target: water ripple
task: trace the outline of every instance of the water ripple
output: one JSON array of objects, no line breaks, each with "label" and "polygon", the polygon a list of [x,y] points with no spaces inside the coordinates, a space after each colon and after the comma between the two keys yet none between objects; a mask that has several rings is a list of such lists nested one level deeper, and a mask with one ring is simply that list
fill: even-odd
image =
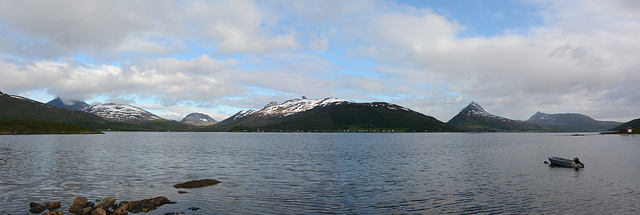
[{"label": "water ripple", "polygon": [[[436,214],[443,213],[466,214],[555,214],[560,213],[619,214],[638,213],[640,193],[634,191],[640,168],[638,138],[620,138],[616,136],[591,136],[579,139],[553,134],[305,134],[199,133],[108,133],[104,135],[62,135],[0,136],[0,214],[21,214],[28,211],[28,202],[60,201],[69,203],[78,195],[97,200],[110,196],[122,201],[164,196],[179,203],[160,207],[157,213],[178,212],[208,214],[408,214]],[[540,162],[549,156],[578,154],[590,165],[582,171],[562,168],[551,168]],[[196,189],[187,189],[185,194],[179,194],[172,184],[204,178],[215,178],[223,182],[214,186]],[[190,211],[189,207],[199,207],[198,211]]]}]

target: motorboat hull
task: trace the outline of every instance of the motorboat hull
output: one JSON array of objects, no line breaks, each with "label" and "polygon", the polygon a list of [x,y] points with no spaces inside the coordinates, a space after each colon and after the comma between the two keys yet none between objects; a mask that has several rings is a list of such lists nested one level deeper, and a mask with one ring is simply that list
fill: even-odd
[{"label": "motorboat hull", "polygon": [[566,167],[575,168],[581,168],[585,167],[581,164],[577,164],[573,159],[562,158],[558,157],[551,157],[547,158],[549,159],[551,165]]}]

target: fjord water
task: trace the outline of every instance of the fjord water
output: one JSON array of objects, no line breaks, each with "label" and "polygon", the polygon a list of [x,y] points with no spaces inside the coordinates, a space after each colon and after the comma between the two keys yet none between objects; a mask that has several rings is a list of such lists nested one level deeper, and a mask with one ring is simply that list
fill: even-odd
[{"label": "fjord water", "polygon": [[[467,214],[471,213],[594,214],[619,214],[640,213],[640,136],[605,135],[589,134],[582,136],[553,133],[388,133],[363,134],[341,133],[181,133],[112,132],[102,135],[54,135],[0,136],[0,214],[25,214],[29,209],[29,202],[61,201],[65,212],[76,196],[84,196],[94,201],[106,197],[113,197],[119,200],[135,200],[164,196],[178,203],[159,207],[153,214],[163,214],[167,212],[184,212],[198,214],[282,214],[348,213],[367,214],[413,213],[437,214],[442,213]],[[552,167],[543,163],[550,156],[572,157],[579,156],[586,168],[578,170]],[[194,189],[175,189],[173,184],[212,177],[223,182],[217,185]],[[189,192],[180,195],[179,190]]]}]

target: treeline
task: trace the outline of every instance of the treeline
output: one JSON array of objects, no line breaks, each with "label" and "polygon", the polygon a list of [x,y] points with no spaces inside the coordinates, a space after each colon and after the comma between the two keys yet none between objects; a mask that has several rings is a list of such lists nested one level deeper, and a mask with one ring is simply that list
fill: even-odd
[{"label": "treeline", "polygon": [[101,133],[96,131],[69,123],[48,122],[42,121],[29,120],[19,119],[0,119],[0,134],[67,134],[84,134]]}]

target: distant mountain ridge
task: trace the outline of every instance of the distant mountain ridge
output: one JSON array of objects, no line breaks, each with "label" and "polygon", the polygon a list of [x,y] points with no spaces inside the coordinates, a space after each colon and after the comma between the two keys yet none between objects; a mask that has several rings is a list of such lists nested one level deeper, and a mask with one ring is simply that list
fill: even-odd
[{"label": "distant mountain ridge", "polygon": [[104,128],[110,126],[110,123],[98,116],[80,111],[64,108],[57,107],[53,106],[23,97],[14,95],[10,95],[0,92],[0,119],[16,119],[36,121],[62,123],[71,123],[80,126],[92,129]]},{"label": "distant mountain ridge", "polygon": [[[538,124],[509,119],[489,113],[476,102],[472,102],[446,124],[434,118],[401,106],[383,102],[361,103],[336,98],[310,99],[303,97],[288,100],[280,104],[274,101],[257,110],[243,110],[215,125],[197,127],[171,120],[165,120],[158,116],[150,113],[149,119],[142,116],[147,111],[130,105],[100,104],[106,106],[112,105],[111,111],[102,111],[114,115],[125,113],[122,117],[144,118],[140,120],[108,121],[94,114],[68,109],[68,105],[75,105],[85,103],[81,101],[66,102],[67,108],[61,108],[35,101],[21,96],[0,93],[0,119],[21,119],[46,122],[69,123],[92,129],[104,129],[138,131],[165,131],[169,130],[184,131],[214,131],[247,130],[280,131],[347,131],[363,130],[424,131],[472,131],[476,132],[491,131],[590,131],[619,130],[619,128],[640,127],[640,118],[626,123],[599,121],[582,114],[549,114],[538,112],[527,121],[540,123]],[[195,117],[185,117],[199,122],[211,121],[203,115]],[[56,98],[48,103],[60,102],[64,104],[64,99]],[[592,122],[596,122],[600,127],[586,127]]]},{"label": "distant mountain ridge", "polygon": [[191,113],[186,116],[179,122],[183,123],[198,126],[207,126],[212,125],[217,123],[217,121],[209,116],[209,115],[202,113]]},{"label": "distant mountain ridge", "polygon": [[281,104],[272,101],[261,110],[244,110],[218,123],[216,127],[222,130],[260,130],[283,131],[377,131],[395,131],[399,132],[416,131],[458,131],[457,129],[434,118],[398,105],[381,102],[367,103],[360,103],[336,98],[310,99],[304,97],[288,100]]},{"label": "distant mountain ridge", "polygon": [[491,114],[485,110],[477,103],[473,101],[450,120],[446,123],[465,131],[482,132],[527,131],[550,131],[549,128],[521,121],[513,120],[503,117]]},{"label": "distant mountain ridge", "polygon": [[89,106],[86,102],[78,100],[71,100],[61,99],[60,97],[56,97],[56,98],[46,103],[47,104],[58,107],[76,110],[80,110],[80,111]]},{"label": "distant mountain ridge", "polygon": [[628,122],[621,124],[615,127],[609,129],[609,131],[618,131],[622,129],[626,129],[630,127],[636,129],[636,130],[640,130],[640,118],[638,118],[633,120],[632,120]]},{"label": "distant mountain ridge", "polygon": [[623,123],[618,122],[606,121],[599,121],[585,115],[576,113],[547,114],[539,111],[529,118],[526,122],[551,128],[555,131],[604,131],[615,127]]},{"label": "distant mountain ridge", "polygon": [[262,117],[274,117],[284,117],[309,110],[319,106],[324,106],[336,103],[336,104],[345,103],[355,103],[351,101],[333,98],[317,99],[309,99],[303,95],[302,97],[289,100],[286,101],[281,104],[279,104],[275,101],[270,102],[269,104],[265,105],[263,109],[257,110],[252,109],[241,111],[237,113],[229,118],[234,120],[253,114],[257,114]]},{"label": "distant mountain ridge", "polygon": [[163,118],[156,115],[145,110],[141,108],[130,105],[119,104],[111,103],[107,103],[103,104],[97,104],[89,106],[81,111],[94,114],[103,118],[109,121],[116,122],[145,122],[155,120],[163,120]]}]

